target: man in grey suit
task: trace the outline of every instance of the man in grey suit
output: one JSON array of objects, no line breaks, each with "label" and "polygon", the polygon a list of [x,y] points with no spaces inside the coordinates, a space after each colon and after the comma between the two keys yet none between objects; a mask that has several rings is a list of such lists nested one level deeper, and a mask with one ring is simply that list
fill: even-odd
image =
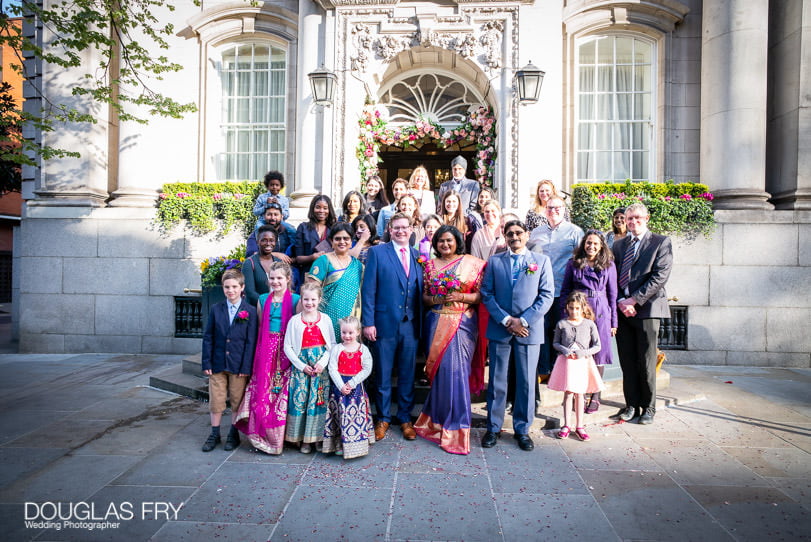
[{"label": "man in grey suit", "polygon": [[495,445],[500,435],[505,413],[509,361],[512,352],[515,361],[516,389],[513,411],[514,436],[522,450],[531,451],[535,446],[528,434],[534,415],[536,373],[540,347],[544,340],[544,315],[551,305],[554,294],[554,283],[550,261],[547,256],[526,250],[526,244],[530,234],[520,220],[511,220],[504,225],[504,232],[509,250],[491,257],[486,268],[481,288],[482,299],[490,315],[487,331],[489,342],[490,369],[487,396],[487,430],[482,440],[482,447],[489,448]]},{"label": "man in grey suit", "polygon": [[467,162],[461,155],[454,158],[451,163],[452,179],[441,184],[437,196],[437,213],[441,216],[445,213],[441,206],[444,193],[454,190],[459,192],[461,200],[461,206],[466,216],[471,212],[475,210],[480,189],[480,185],[478,181],[466,178]]},{"label": "man in grey suit", "polygon": [[668,237],[652,233],[648,229],[649,211],[642,203],[629,205],[625,212],[628,235],[614,244],[613,250],[618,276],[618,320],[617,345],[623,376],[623,388],[626,404],[614,417],[627,422],[639,415],[639,424],[651,424],[655,415],[657,343],[661,318],[669,318],[670,314],[665,287],[673,265],[672,245]]}]

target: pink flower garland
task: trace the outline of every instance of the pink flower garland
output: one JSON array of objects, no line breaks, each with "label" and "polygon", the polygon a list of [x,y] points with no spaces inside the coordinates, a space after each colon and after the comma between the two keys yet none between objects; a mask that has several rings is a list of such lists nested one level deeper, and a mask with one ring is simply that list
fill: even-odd
[{"label": "pink flower garland", "polygon": [[474,160],[474,173],[479,182],[489,186],[493,185],[493,173],[496,155],[495,146],[495,120],[488,108],[483,106],[472,112],[467,120],[454,130],[444,130],[441,126],[426,119],[420,119],[412,126],[389,127],[374,105],[368,105],[364,109],[359,121],[360,132],[356,155],[359,160],[362,180],[378,173],[377,164],[381,161],[378,155],[381,144],[407,147],[414,142],[427,138],[436,140],[438,146],[446,148],[463,141],[475,142],[477,150]]}]

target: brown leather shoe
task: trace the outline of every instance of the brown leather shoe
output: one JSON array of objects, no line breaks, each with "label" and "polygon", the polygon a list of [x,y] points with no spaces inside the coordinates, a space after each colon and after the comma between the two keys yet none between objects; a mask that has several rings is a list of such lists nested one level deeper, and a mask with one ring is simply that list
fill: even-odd
[{"label": "brown leather shoe", "polygon": [[389,427],[389,422],[382,421],[378,421],[375,426],[375,439],[378,441],[383,440]]},{"label": "brown leather shoe", "polygon": [[413,427],[412,423],[409,422],[401,424],[401,428],[403,436],[406,440],[415,440],[417,435]]}]

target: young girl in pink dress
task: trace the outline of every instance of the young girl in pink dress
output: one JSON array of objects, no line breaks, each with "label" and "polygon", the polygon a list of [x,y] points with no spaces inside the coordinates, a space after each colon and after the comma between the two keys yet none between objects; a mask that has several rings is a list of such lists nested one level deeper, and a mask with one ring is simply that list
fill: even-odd
[{"label": "young girl in pink dress", "polygon": [[585,294],[580,291],[574,291],[567,297],[565,307],[567,318],[560,321],[555,328],[553,346],[559,353],[548,382],[549,389],[565,392],[563,408],[564,424],[558,434],[558,438],[565,439],[570,435],[570,420],[573,397],[575,402],[576,435],[584,442],[590,438],[582,425],[584,394],[600,392],[604,386],[592,356],[601,349],[598,330],[593,320],[594,316]]}]

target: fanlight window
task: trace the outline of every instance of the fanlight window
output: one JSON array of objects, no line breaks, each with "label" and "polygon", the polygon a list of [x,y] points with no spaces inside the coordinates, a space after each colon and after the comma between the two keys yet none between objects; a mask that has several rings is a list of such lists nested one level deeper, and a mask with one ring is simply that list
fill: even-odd
[{"label": "fanlight window", "polygon": [[454,127],[467,120],[471,109],[479,106],[483,102],[465,84],[456,79],[438,74],[421,74],[404,79],[395,83],[381,96],[380,105],[388,110],[389,122],[396,124],[412,124],[421,119],[433,121],[444,127]]}]

